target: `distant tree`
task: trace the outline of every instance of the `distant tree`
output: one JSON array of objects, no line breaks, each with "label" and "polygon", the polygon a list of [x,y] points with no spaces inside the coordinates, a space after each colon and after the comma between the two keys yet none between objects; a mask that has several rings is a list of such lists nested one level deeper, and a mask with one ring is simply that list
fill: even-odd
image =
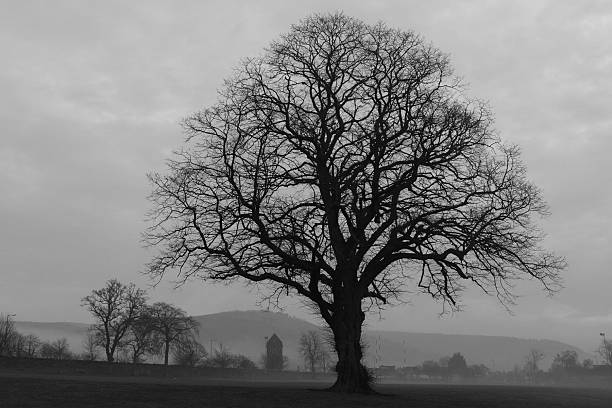
[{"label": "distant tree", "polygon": [[88,330],[84,337],[82,341],[82,346],[84,351],[81,354],[81,359],[88,361],[94,361],[98,359],[99,355],[98,351],[100,347],[98,343],[99,343],[96,337],[96,333],[92,330]]},{"label": "distant tree", "polygon": [[551,367],[551,370],[564,371],[569,371],[574,370],[580,366],[579,364],[577,352],[573,350],[567,350],[557,353],[553,360]]},{"label": "distant tree", "polygon": [[150,324],[154,334],[158,338],[159,352],[164,358],[164,364],[168,366],[170,350],[173,346],[180,344],[180,342],[189,339],[197,332],[198,324],[195,320],[186,314],[186,312],[179,308],[170,304],[162,302],[158,302],[147,308],[150,319]]},{"label": "distant tree", "polygon": [[311,330],[302,334],[299,341],[299,351],[311,373],[315,373],[318,366],[324,366],[329,357],[327,346],[321,336],[317,331]]},{"label": "distant tree", "polygon": [[214,367],[223,368],[229,368],[233,366],[234,362],[234,356],[223,344],[219,344],[218,348],[213,351],[211,357],[207,361],[207,365]]},{"label": "distant tree", "polygon": [[105,287],[97,290],[93,290],[91,294],[82,299],[82,306],[86,307],[93,315],[95,322],[90,328],[95,334],[98,343],[105,351],[107,361],[111,362],[115,361],[115,352],[122,346],[122,341],[128,330],[142,311],[146,303],[145,291],[137,288],[132,283],[125,285],[113,278],[107,282]]},{"label": "distant tree", "polygon": [[27,356],[25,351],[26,345],[26,336],[16,331],[15,332],[10,342],[9,349],[9,355],[13,356],[18,358]]},{"label": "distant tree", "polygon": [[461,353],[455,353],[449,358],[447,366],[450,374],[459,375],[463,375],[467,374],[468,369],[466,361],[464,357]]},{"label": "distant tree", "polygon": [[490,370],[486,365],[482,364],[477,364],[479,365],[472,365],[468,367],[468,374],[473,377],[483,377],[487,376],[490,372]]},{"label": "distant tree", "polygon": [[154,353],[160,349],[160,345],[161,338],[155,330],[156,327],[153,320],[153,312],[150,307],[145,306],[143,310],[130,326],[123,341],[122,348],[126,353],[129,360],[135,364],[144,361],[144,355]]},{"label": "distant tree", "polygon": [[439,366],[444,368],[448,368],[449,360],[450,360],[450,356],[442,356],[438,361]]},{"label": "distant tree", "polygon": [[439,363],[435,361],[431,360],[426,360],[428,361],[425,361],[421,364],[420,371],[424,374],[432,377],[441,375],[441,367]]},{"label": "distant tree", "polygon": [[594,364],[593,360],[589,358],[583,360],[582,365],[583,368],[589,370],[593,368]]},{"label": "distant tree", "polygon": [[24,350],[25,356],[31,358],[36,356],[41,344],[39,337],[33,334],[29,334],[24,337]]},{"label": "distant tree", "polygon": [[66,338],[61,338],[51,342],[44,342],[40,349],[40,354],[42,358],[52,359],[59,360],[63,360],[72,359],[73,357],[72,353],[70,352],[69,345]]},{"label": "distant tree", "polygon": [[599,355],[600,355],[606,365],[612,365],[612,341],[608,340],[607,341],[604,337],[600,346],[597,351]]},{"label": "distant tree", "polygon": [[11,354],[11,348],[14,341],[14,338],[17,334],[14,323],[12,319],[12,315],[9,314],[5,315],[0,313],[0,356],[7,356]]},{"label": "distant tree", "polygon": [[174,363],[178,365],[193,367],[201,365],[204,363],[208,354],[203,345],[192,338],[191,338],[178,342],[175,346],[172,353]]},{"label": "distant tree", "polygon": [[256,364],[251,359],[244,355],[239,354],[235,354],[234,356],[233,354],[233,364],[232,366],[236,368],[252,370],[257,368]]},{"label": "distant tree", "polygon": [[533,348],[525,358],[524,371],[526,376],[529,381],[534,382],[536,381],[538,373],[540,372],[539,363],[543,360],[544,354],[540,351]]},{"label": "distant tree", "polygon": [[185,281],[191,277],[223,281],[241,279],[270,285],[269,299],[277,299],[282,292],[307,298],[332,331],[338,360],[335,391],[370,392],[369,374],[362,362],[362,332],[367,310],[397,300],[410,284],[455,308],[466,283],[473,284],[507,303],[512,302],[512,281],[527,277],[542,283],[546,290],[555,291],[564,260],[542,249],[542,235],[535,220],[548,212],[539,190],[528,178],[517,147],[503,143],[494,129],[493,116],[486,105],[464,94],[460,79],[454,75],[448,57],[414,33],[393,29],[381,23],[370,25],[339,13],[312,16],[293,26],[260,57],[245,60],[219,94],[219,102],[184,121],[188,144],[169,162],[169,175],[152,175],[154,206],[146,241],[161,248],[148,271],[155,279],[174,268]]}]

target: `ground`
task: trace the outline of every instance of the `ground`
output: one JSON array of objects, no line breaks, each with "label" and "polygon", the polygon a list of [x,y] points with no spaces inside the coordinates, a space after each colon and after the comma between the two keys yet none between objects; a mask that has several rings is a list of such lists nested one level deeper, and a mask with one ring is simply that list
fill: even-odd
[{"label": "ground", "polygon": [[54,407],[71,408],[92,407],[159,408],[202,407],[270,408],[279,407],[311,408],[374,407],[378,408],[405,407],[431,408],[436,407],[467,407],[526,408],[565,407],[569,408],[612,407],[612,389],[463,385],[379,385],[376,389],[384,395],[340,395],[320,390],[325,386],[320,383],[301,383],[253,382],[222,380],[128,378],[51,376],[31,376],[24,373],[7,375],[0,373],[0,407],[39,408]]}]

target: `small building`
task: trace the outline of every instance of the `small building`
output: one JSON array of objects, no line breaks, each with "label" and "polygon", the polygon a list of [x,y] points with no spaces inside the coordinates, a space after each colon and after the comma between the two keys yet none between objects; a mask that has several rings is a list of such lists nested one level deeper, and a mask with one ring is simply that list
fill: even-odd
[{"label": "small building", "polygon": [[283,344],[279,337],[275,333],[266,341],[266,351],[265,368],[273,370],[283,370]]}]

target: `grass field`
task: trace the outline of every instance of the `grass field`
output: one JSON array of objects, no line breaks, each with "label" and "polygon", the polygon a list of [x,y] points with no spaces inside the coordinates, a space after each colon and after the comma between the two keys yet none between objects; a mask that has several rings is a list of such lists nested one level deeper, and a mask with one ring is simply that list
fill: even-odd
[{"label": "grass field", "polygon": [[69,408],[100,407],[162,407],[166,408],[197,407],[299,408],[358,407],[417,407],[422,408],[445,407],[512,407],[523,408],[566,407],[570,408],[612,407],[612,390],[596,389],[511,386],[409,385],[378,385],[377,390],[385,395],[340,395],[319,390],[324,385],[313,383],[242,383],[223,380],[198,383],[194,380],[156,380],[132,378],[71,378],[52,376],[32,378],[25,375],[15,376],[0,376],[0,407],[38,408],[55,407]]}]

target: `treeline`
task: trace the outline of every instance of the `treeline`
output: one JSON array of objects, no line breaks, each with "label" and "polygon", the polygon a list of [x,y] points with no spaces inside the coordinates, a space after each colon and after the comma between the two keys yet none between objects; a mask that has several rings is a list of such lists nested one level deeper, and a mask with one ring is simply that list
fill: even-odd
[{"label": "treeline", "polygon": [[63,338],[53,341],[41,341],[38,336],[31,334],[23,334],[17,331],[13,319],[13,315],[6,314],[0,314],[0,356],[5,357],[12,357],[19,358],[23,357],[30,358],[63,359],[72,359],[83,358],[74,354],[69,350],[67,339]]},{"label": "treeline", "polygon": [[204,346],[197,341],[198,333],[198,323],[183,310],[173,305],[163,302],[148,304],[146,292],[132,284],[125,284],[113,279],[106,282],[104,287],[93,291],[81,299],[81,305],[91,313],[94,320],[82,342],[83,352],[76,354],[70,351],[68,341],[64,338],[49,342],[43,342],[33,334],[23,335],[16,330],[12,315],[0,315],[0,356],[13,357],[47,358],[62,360],[70,359],[95,360],[104,359],[109,362],[121,362],[142,363],[160,356],[166,366],[172,361],[176,364],[187,366],[204,366],[226,368],[256,368],[255,363],[243,355],[232,353],[221,344],[216,350],[207,351]]},{"label": "treeline", "polygon": [[561,351],[554,356],[550,368],[546,371],[539,366],[546,356],[538,350],[531,350],[524,358],[522,363],[518,364],[510,371],[494,371],[483,364],[468,365],[464,356],[460,353],[455,353],[451,356],[444,357],[436,361],[429,360],[413,367],[379,366],[374,372],[380,377],[390,377],[402,379],[423,380],[449,380],[454,378],[475,379],[485,379],[498,382],[513,383],[553,383],[570,379],[586,378],[599,375],[612,376],[612,343],[604,340],[599,351],[604,364],[597,365],[590,359],[579,360],[577,352],[573,350]]},{"label": "treeline", "polygon": [[490,371],[488,367],[482,364],[474,365],[468,365],[466,359],[462,354],[457,352],[451,356],[441,357],[438,361],[430,360],[425,361],[420,365],[416,367],[412,370],[412,373],[418,375],[423,375],[431,377],[439,377],[446,378],[455,376],[464,377],[482,377],[488,375]]}]

